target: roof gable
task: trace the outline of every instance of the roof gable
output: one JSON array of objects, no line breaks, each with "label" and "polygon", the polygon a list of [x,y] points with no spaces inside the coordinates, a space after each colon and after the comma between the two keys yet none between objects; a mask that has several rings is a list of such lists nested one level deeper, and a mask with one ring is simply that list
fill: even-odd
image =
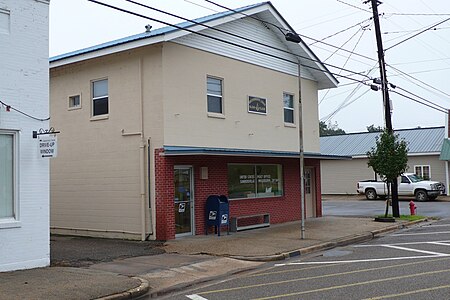
[{"label": "roof gable", "polygon": [[[365,132],[361,133],[356,133],[333,136],[320,137],[320,145],[321,153],[327,155],[356,156],[366,156],[366,153],[376,146],[376,138],[381,134],[378,132]],[[445,135],[445,127],[432,127],[430,128],[420,128],[396,130],[394,132],[399,135],[399,138],[405,140],[408,145],[408,154],[417,154],[438,153],[440,152]]]},{"label": "roof gable", "polygon": [[[272,58],[278,62],[263,66],[297,76],[297,56],[300,56],[302,67],[302,77],[317,81],[319,89],[336,87],[338,82],[303,41],[299,44],[285,41],[284,34],[279,28],[286,28],[285,32],[293,30],[282,17],[269,1],[239,8],[233,11],[227,11],[195,19],[195,23],[191,22],[183,22],[173,26],[169,26],[138,34],[52,57],[50,59],[50,68],[56,67],[119,52],[157,43],[171,41],[186,44],[186,40],[195,40],[207,39],[210,45],[214,40],[203,35],[217,37],[230,43],[221,42],[219,47],[212,48],[208,50],[214,53],[211,49],[221,50],[228,49],[227,57],[245,60],[242,56],[235,57],[237,52],[252,52],[252,54],[245,57],[258,57],[258,53],[253,52],[252,48],[257,48],[264,53],[269,53],[274,56],[284,59]],[[278,39],[277,48],[281,48],[283,52],[258,45],[205,27],[198,22],[215,28],[228,26],[242,21],[242,27],[257,23],[260,28],[266,28],[270,30],[272,36]],[[260,65],[265,62],[272,57],[260,53],[264,58],[248,62]],[[242,49],[242,44],[250,44],[249,49]],[[231,52],[230,45],[234,38],[236,41]],[[257,17],[260,21],[254,21],[251,17]],[[274,24],[278,27],[271,26],[266,24]],[[240,36],[241,32],[233,32]],[[224,55],[223,51],[217,54]],[[251,35],[246,37],[252,39]]]}]

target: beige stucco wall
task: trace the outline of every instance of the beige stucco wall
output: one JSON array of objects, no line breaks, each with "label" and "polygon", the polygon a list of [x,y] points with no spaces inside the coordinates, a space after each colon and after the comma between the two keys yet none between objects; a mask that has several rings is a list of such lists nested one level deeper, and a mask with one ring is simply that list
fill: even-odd
[{"label": "beige stucco wall", "polygon": [[[106,231],[113,232],[109,235],[123,236],[139,235],[141,231],[140,162],[140,153],[141,135],[123,136],[122,132],[127,133],[139,133],[141,129],[141,92],[148,100],[144,106],[147,121],[154,124],[146,127],[145,138],[152,136],[155,143],[162,144],[161,89],[160,79],[161,69],[161,48],[157,46],[144,48],[134,52],[126,52],[51,70],[50,94],[51,98],[51,125],[61,132],[58,136],[58,157],[51,160],[51,225],[52,229],[76,228],[82,233],[86,230],[91,230],[102,236]],[[109,114],[107,118],[95,119],[91,118],[91,80],[107,78],[109,87]],[[81,93],[82,103],[81,109],[68,110],[68,97]],[[141,81],[140,73],[145,74],[145,81]]]},{"label": "beige stucco wall", "polygon": [[[147,210],[149,203],[154,208],[154,150],[166,145],[233,148],[287,151],[298,151],[298,115],[293,126],[285,126],[283,119],[283,92],[295,94],[295,110],[298,114],[298,82],[297,77],[172,43],[165,43],[124,52],[52,69],[50,86],[52,126],[59,131],[59,155],[51,161],[51,226],[53,232],[118,237],[141,238],[141,207],[140,182],[141,142],[150,142],[150,175],[147,177],[147,151],[145,155],[145,184],[146,232],[150,233],[154,228],[155,211]],[[309,80],[302,80],[305,151],[319,152],[317,93],[317,84]],[[224,118],[209,118],[206,109],[206,75],[218,76],[224,79]],[[107,78],[109,86],[109,115],[105,118],[91,118],[91,80]],[[247,95],[268,98],[268,115],[247,113]],[[68,110],[68,96],[81,94],[82,108],[73,110]],[[141,111],[143,115],[143,139],[141,139]],[[147,178],[151,190],[147,190]],[[69,227],[78,231],[68,231]]]},{"label": "beige stucco wall", "polygon": [[[297,77],[228,58],[172,43],[165,43],[163,50],[164,118],[164,144],[169,145],[270,150],[285,151],[298,151],[298,126],[285,126],[283,119],[283,92],[287,92],[295,95],[295,110],[298,114],[298,81]],[[304,151],[319,152],[317,90],[315,82],[302,80],[304,114]],[[220,118],[208,116],[207,109],[206,86],[206,79],[208,75],[223,78],[223,87],[224,117]],[[248,113],[247,106],[248,96],[255,96],[267,99],[267,115]],[[298,124],[298,118],[294,121]]]},{"label": "beige stucco wall", "polygon": [[[367,158],[355,158],[351,160],[321,160],[321,172],[322,194],[356,194],[356,185],[358,181],[365,180],[374,179],[374,174],[373,169],[367,167]],[[439,181],[445,184],[445,165],[443,161],[439,161],[439,155],[430,155],[428,156],[408,156],[408,172],[414,173],[414,165],[430,165],[432,180]]]}]

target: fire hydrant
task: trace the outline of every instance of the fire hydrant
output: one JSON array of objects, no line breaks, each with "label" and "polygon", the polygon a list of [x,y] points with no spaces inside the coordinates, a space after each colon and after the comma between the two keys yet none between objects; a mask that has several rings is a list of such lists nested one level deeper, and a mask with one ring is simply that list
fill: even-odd
[{"label": "fire hydrant", "polygon": [[417,208],[414,202],[411,200],[409,204],[410,211],[410,215],[414,215],[416,214],[416,210]]}]

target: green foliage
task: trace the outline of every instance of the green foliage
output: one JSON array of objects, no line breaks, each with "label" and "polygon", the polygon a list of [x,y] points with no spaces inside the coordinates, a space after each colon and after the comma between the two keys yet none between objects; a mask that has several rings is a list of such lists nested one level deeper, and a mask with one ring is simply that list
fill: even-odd
[{"label": "green foliage", "polygon": [[[417,215],[400,215],[400,217],[396,218],[396,219],[408,221],[413,221],[425,219],[428,217]],[[390,215],[380,215],[376,217],[392,217],[392,215],[388,214]]]},{"label": "green foliage", "polygon": [[373,124],[371,125],[366,127],[368,132],[382,132],[383,130],[384,129],[380,126],[375,127],[375,125]]},{"label": "green foliage", "polygon": [[319,130],[320,136],[329,136],[345,134],[347,133],[342,129],[339,128],[337,122],[336,122],[333,124],[332,125],[330,121],[328,124],[328,126],[325,122],[321,121],[319,123]]},{"label": "green foliage", "polygon": [[391,182],[407,170],[407,155],[408,150],[407,143],[403,140],[399,140],[398,136],[385,131],[383,131],[380,136],[376,138],[376,146],[367,152],[368,160],[368,166],[373,168],[376,173],[380,175],[383,180]]}]

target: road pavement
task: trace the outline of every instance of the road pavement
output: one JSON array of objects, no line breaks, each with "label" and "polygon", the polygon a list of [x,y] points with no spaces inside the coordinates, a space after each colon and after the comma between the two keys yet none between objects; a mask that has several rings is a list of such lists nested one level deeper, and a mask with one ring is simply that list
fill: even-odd
[{"label": "road pavement", "polygon": [[250,274],[244,274],[237,278],[220,282],[174,295],[170,295],[170,299],[216,300],[221,299],[359,299],[449,299],[450,291],[450,219],[425,224],[391,234],[365,243],[338,248],[282,262],[266,264],[264,268]]},{"label": "road pavement", "polygon": [[[370,201],[360,196],[359,197],[355,196],[347,197],[345,201],[345,198],[336,196],[334,197],[327,197],[325,201],[322,202],[323,214],[325,216],[350,216],[354,217],[371,216],[384,215],[385,211],[385,201],[379,200]],[[450,202],[439,200],[441,201],[414,202],[417,207],[416,214],[429,217],[445,218],[450,216]],[[399,200],[400,214],[408,215],[410,214],[409,205],[409,200]],[[389,206],[389,213],[392,214],[392,208]]]}]

